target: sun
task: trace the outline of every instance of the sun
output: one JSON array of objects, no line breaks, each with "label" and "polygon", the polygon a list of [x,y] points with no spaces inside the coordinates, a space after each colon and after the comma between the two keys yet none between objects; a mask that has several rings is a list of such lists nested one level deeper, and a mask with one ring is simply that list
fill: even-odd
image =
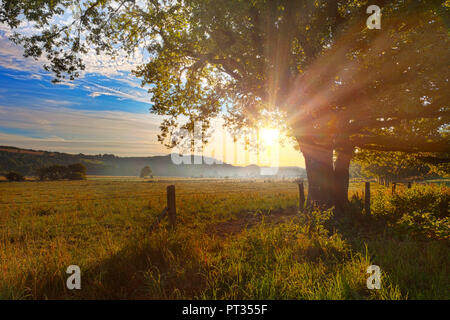
[{"label": "sun", "polygon": [[262,143],[266,146],[273,146],[278,143],[279,137],[279,131],[278,129],[270,128],[262,128],[260,131],[260,139]]}]

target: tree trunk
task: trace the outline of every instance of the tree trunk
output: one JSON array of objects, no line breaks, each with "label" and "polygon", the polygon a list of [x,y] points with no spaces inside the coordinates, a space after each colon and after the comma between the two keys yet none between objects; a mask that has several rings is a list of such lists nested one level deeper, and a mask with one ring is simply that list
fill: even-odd
[{"label": "tree trunk", "polygon": [[349,175],[349,169],[350,163],[353,153],[353,149],[343,150],[338,151],[335,162],[333,164],[333,149],[324,145],[319,145],[303,141],[300,143],[300,149],[305,160],[306,171],[308,180],[308,186],[307,207],[318,206],[325,208],[335,207],[336,216],[342,216],[348,201]]},{"label": "tree trunk", "polygon": [[350,150],[337,151],[337,157],[335,161],[334,171],[333,194],[333,199],[335,210],[337,216],[342,216],[344,212],[346,206],[348,202],[348,196],[349,180],[350,176],[349,171],[350,162],[352,157],[352,151]]},{"label": "tree trunk", "polygon": [[308,180],[308,192],[307,203],[309,207],[313,205],[328,208],[332,206],[333,166],[333,150],[319,146],[310,144],[303,144],[300,148],[305,160],[306,169]]}]

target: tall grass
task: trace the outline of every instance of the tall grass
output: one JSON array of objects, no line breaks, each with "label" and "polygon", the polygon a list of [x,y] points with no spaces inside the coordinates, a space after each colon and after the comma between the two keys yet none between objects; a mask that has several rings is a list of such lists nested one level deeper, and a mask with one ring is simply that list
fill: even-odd
[{"label": "tall grass", "polygon": [[[302,213],[281,218],[278,212],[292,209],[297,203],[296,186],[287,183],[177,182],[177,208],[179,223],[175,232],[167,231],[165,223],[151,235],[147,228],[165,205],[165,197],[151,196],[164,192],[166,183],[146,183],[135,181],[85,181],[75,182],[1,184],[0,202],[10,203],[0,207],[0,299],[290,299],[447,299],[450,295],[448,273],[449,258],[448,211],[449,189],[444,187],[421,186],[402,190],[393,196],[381,187],[374,192],[371,216],[363,214],[361,197],[354,195],[344,218],[335,219],[330,211]],[[69,291],[66,287],[66,267],[72,264],[79,265],[82,271],[82,289]],[[216,232],[222,222],[249,221],[257,216],[260,222],[230,235]],[[379,265],[383,273],[381,290],[368,290],[366,284],[368,265]],[[64,198],[74,201],[52,203],[36,203],[40,199],[53,199]],[[117,194],[137,195],[130,199],[113,199]],[[26,205],[13,204],[30,200],[34,203]],[[85,202],[85,197],[105,199]],[[214,190],[218,193],[201,195]]]}]

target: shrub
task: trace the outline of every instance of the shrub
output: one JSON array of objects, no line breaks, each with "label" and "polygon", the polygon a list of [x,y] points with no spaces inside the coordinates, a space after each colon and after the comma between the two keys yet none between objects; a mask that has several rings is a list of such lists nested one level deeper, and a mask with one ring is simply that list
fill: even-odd
[{"label": "shrub", "polygon": [[66,178],[69,180],[86,180],[86,175],[80,172],[72,172],[68,174],[67,174]]},{"label": "shrub", "polygon": [[424,213],[413,212],[411,213],[406,213],[397,221],[396,228],[402,233],[407,233],[420,238],[425,239],[450,239],[450,218],[448,217],[441,218],[433,216],[430,212]]},{"label": "shrub", "polygon": [[450,196],[449,189],[445,187],[431,186],[416,186],[413,188],[407,189],[394,195],[387,193],[379,193],[373,198],[372,207],[372,214],[376,217],[386,221],[397,229],[402,234],[406,233],[421,238],[447,239],[450,237],[449,220],[449,209]]},{"label": "shrub", "polygon": [[70,165],[67,167],[66,178],[70,180],[85,180],[86,178],[86,168],[83,164],[79,163],[71,165]]},{"label": "shrub", "polygon": [[23,175],[19,173],[15,172],[10,172],[4,176],[9,181],[24,181],[25,179]]},{"label": "shrub", "polygon": [[404,214],[413,212],[422,213],[429,213],[436,217],[442,218],[448,216],[448,210],[450,199],[450,194],[448,188],[435,186],[417,186],[392,195],[389,193],[379,193],[373,198],[372,209],[374,215],[390,216],[394,220],[396,220]]},{"label": "shrub", "polygon": [[48,180],[52,181],[55,180],[62,180],[66,179],[71,180],[86,180],[86,167],[79,163],[77,164],[73,164],[66,167],[58,165],[52,165],[52,166],[39,169],[38,172],[39,179],[43,181]]},{"label": "shrub", "polygon": [[51,166],[39,169],[38,173],[40,181],[41,180],[62,180],[65,178],[66,174],[66,167],[58,165],[53,165]]}]

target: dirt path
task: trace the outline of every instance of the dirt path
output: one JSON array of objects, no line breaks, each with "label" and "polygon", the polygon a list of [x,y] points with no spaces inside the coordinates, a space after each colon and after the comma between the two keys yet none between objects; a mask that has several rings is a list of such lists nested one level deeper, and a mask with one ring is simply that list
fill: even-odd
[{"label": "dirt path", "polygon": [[224,222],[216,223],[208,225],[207,229],[207,233],[211,235],[215,235],[223,237],[240,233],[246,228],[250,228],[256,225],[261,223],[263,219],[265,223],[273,224],[277,224],[286,221],[295,216],[298,212],[298,208],[288,208],[279,210],[268,215],[252,215],[246,214],[234,219],[229,220]]}]

